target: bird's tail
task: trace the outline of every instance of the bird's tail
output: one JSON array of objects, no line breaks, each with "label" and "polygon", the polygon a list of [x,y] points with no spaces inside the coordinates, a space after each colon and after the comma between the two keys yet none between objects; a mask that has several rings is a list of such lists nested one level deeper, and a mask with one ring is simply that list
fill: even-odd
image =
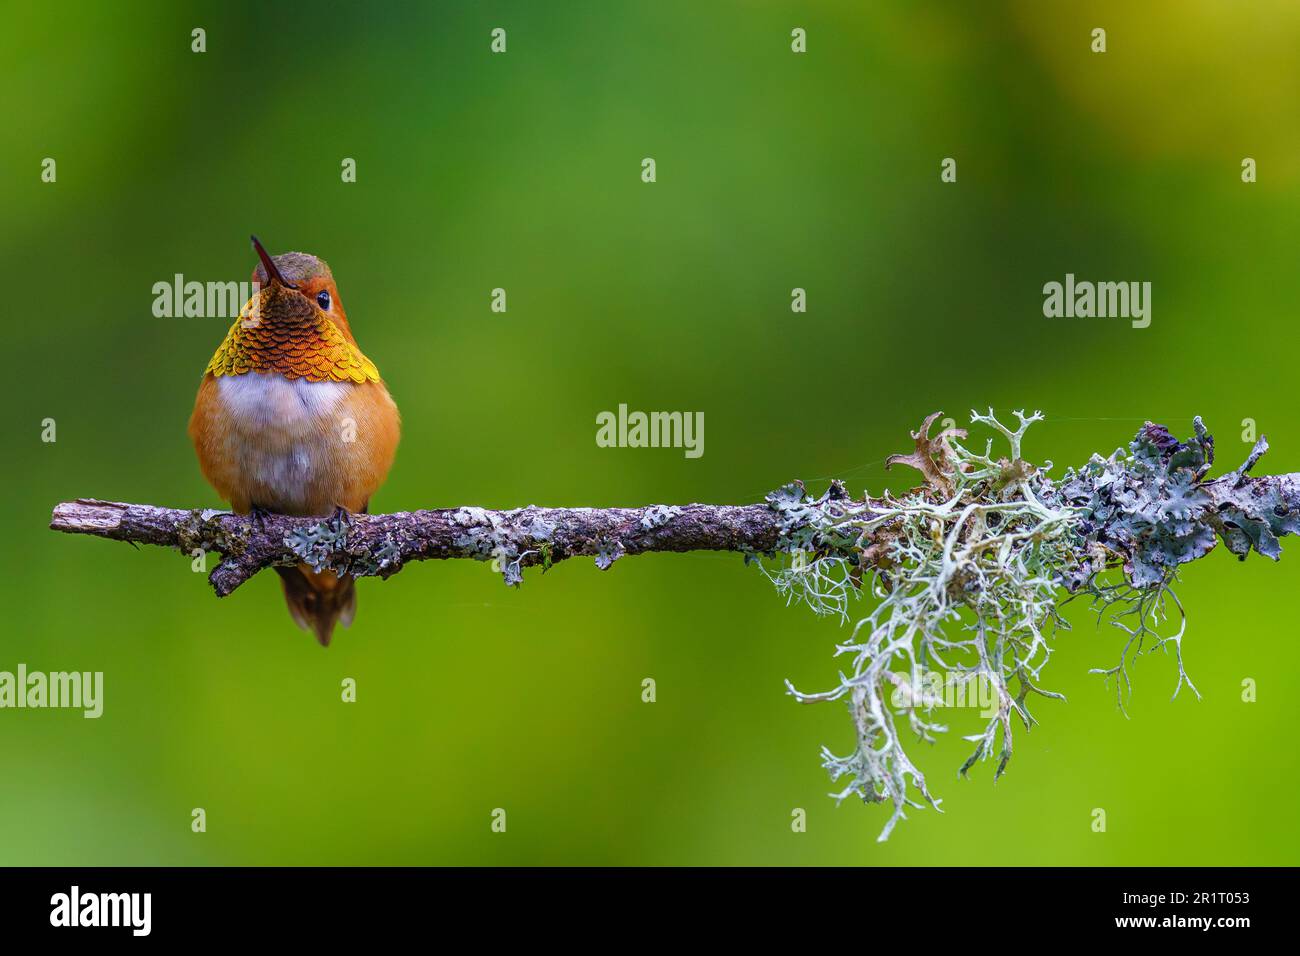
[{"label": "bird's tail", "polygon": [[315,572],[308,566],[301,563],[293,567],[275,567],[282,580],[285,599],[291,616],[301,629],[313,631],[321,646],[328,646],[336,623],[340,623],[345,627],[350,626],[356,611],[355,581],[350,575],[337,576],[333,571]]}]

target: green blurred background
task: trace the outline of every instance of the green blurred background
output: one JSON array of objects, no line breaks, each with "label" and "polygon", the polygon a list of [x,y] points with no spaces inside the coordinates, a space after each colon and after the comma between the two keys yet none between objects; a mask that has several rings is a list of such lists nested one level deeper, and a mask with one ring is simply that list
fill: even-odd
[{"label": "green blurred background", "polygon": [[[1185,571],[1186,662],[1204,697],[1171,700],[1173,660],[1143,658],[1128,720],[1089,668],[1114,662],[1118,635],[1078,613],[1044,676],[1070,703],[1045,702],[996,787],[988,763],[956,780],[977,716],[956,712],[948,740],[916,751],[946,812],[916,811],[880,846],[884,809],[831,801],[817,748],[848,749],[851,725],[840,706],[800,707],[782,692],[784,677],[809,690],[834,682],[837,625],[782,602],[736,555],[633,557],[604,572],[575,560],[510,591],[480,563],[417,563],[387,582],[361,581],[358,621],[325,651],[290,623],[275,579],[263,576],[222,602],[178,554],[48,532],[50,507],[72,497],[217,507],[184,432],[200,373],[230,322],[152,317],[153,282],[247,279],[253,230],[276,252],[305,249],[331,262],[358,339],[383,372],[405,418],[397,464],[371,508],[755,501],[789,478],[846,478],[854,493],[910,483],[881,467],[928,411],[1029,406],[1048,413],[1026,449],[1063,467],[1126,442],[1146,417],[1186,434],[1202,413],[1229,469],[1247,454],[1241,422],[1251,417],[1274,444],[1260,471],[1300,471],[1294,364],[1296,222],[1300,222],[1300,7],[1294,3],[472,2],[397,5],[5,3],[0,167],[6,371],[0,669],[105,671],[105,714],[0,710],[0,862],[76,864],[1284,864],[1297,862],[1298,544],[1280,564],[1217,553]],[[1152,281],[1153,323],[1043,318],[1041,286],[1070,272],[1084,279]],[[705,412],[705,454],[595,446],[595,414],[619,405]],[[491,28],[508,30],[508,53],[489,53]],[[957,158],[958,183],[940,184],[939,162]],[[790,53],[791,28],[807,29],[808,54]],[[493,287],[508,289],[508,313],[488,310]],[[808,289],[808,313],[790,313],[794,286]],[[1258,160],[1259,183],[1240,182],[1244,156]],[[206,28],[208,53],[190,53],[192,28]],[[1108,53],[1089,52],[1095,26],[1108,30]],[[357,159],[357,183],[340,182],[342,157]],[[191,808],[206,808],[208,832],[191,833]],[[39,181],[45,156],[57,159],[58,183]],[[639,180],[645,156],[658,161],[658,183]],[[358,681],[358,702],[339,701],[344,677]],[[794,807],[808,810],[808,832],[791,832]],[[657,703],[640,702],[644,677],[657,680]],[[1258,681],[1258,702],[1242,703],[1242,679]],[[507,833],[490,832],[495,807],[508,811]],[[1092,808],[1107,810],[1107,833],[1092,832]],[[40,441],[44,418],[57,420],[57,443]]]}]

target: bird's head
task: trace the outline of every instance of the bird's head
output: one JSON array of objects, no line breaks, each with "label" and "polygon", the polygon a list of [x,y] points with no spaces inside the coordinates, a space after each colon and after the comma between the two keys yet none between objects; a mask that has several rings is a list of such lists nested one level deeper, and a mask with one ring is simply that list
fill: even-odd
[{"label": "bird's head", "polygon": [[262,318],[274,321],[279,316],[293,316],[301,318],[306,310],[318,311],[331,320],[349,340],[353,339],[335,281],[326,262],[310,254],[291,252],[271,257],[255,235],[251,239],[260,261],[252,275],[252,280],[260,286],[258,312]]}]

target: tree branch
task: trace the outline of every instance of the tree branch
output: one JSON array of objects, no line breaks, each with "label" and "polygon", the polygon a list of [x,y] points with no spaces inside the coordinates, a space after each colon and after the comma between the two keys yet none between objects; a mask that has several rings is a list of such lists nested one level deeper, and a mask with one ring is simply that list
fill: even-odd
[{"label": "tree branch", "polygon": [[278,564],[307,563],[360,576],[390,577],[408,561],[461,558],[496,561],[508,584],[518,582],[522,567],[550,564],[576,556],[593,556],[603,569],[625,554],[697,551],[768,552],[777,547],[782,516],[767,504],[659,506],[628,508],[525,508],[499,512],[472,507],[327,518],[267,515],[261,520],[216,510],[185,510],[80,498],[54,507],[51,530],[180,549],[188,554],[219,551],[225,557],[209,576],[217,596],[227,596],[260,570]]},{"label": "tree branch", "polygon": [[[808,498],[800,481],[771,493],[764,504],[653,506],[629,508],[524,508],[498,512],[475,507],[334,517],[244,516],[217,510],[184,510],[83,498],[55,506],[50,527],[58,531],[177,548],[191,556],[218,551],[224,557],[208,578],[221,598],[267,567],[305,562],[316,570],[387,578],[409,561],[460,558],[493,561],[507,584],[519,584],[524,567],[549,565],[578,555],[592,556],[603,570],[625,554],[706,550],[756,554],[800,550],[849,558],[858,572],[891,565],[888,547],[901,523],[892,499],[852,499],[837,480],[819,500]],[[1300,474],[1253,477],[1246,473],[1269,447],[1262,437],[1243,466],[1216,479],[1205,478],[1213,457],[1213,441],[1197,418],[1197,438],[1180,444],[1163,427],[1148,423],[1138,434],[1129,457],[1094,458],[1087,466],[1043,487],[1083,519],[1078,578],[1063,582],[1072,590],[1097,568],[1082,559],[1099,547],[1109,561],[1120,561],[1134,586],[1150,587],[1182,563],[1205,555],[1220,539],[1240,558],[1252,549],[1276,560],[1280,535],[1300,533]],[[938,502],[948,499],[951,463],[942,454],[946,435],[926,437],[931,418],[914,437],[918,452],[895,461],[931,466],[925,493]],[[1034,469],[1018,460],[975,458],[987,465],[991,490],[1005,481],[1022,481]],[[1022,421],[1020,434],[1037,416]]]}]

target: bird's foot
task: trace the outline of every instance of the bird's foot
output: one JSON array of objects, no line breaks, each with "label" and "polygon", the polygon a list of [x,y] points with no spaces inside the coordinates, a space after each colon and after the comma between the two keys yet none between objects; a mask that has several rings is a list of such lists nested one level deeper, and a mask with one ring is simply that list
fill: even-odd
[{"label": "bird's foot", "polygon": [[344,529],[351,528],[354,523],[354,516],[349,510],[340,505],[336,505],[334,510],[329,520],[329,524],[337,531],[343,531]]},{"label": "bird's foot", "polygon": [[256,530],[260,532],[265,531],[266,520],[275,513],[258,505],[254,505],[250,507],[249,517]]}]

